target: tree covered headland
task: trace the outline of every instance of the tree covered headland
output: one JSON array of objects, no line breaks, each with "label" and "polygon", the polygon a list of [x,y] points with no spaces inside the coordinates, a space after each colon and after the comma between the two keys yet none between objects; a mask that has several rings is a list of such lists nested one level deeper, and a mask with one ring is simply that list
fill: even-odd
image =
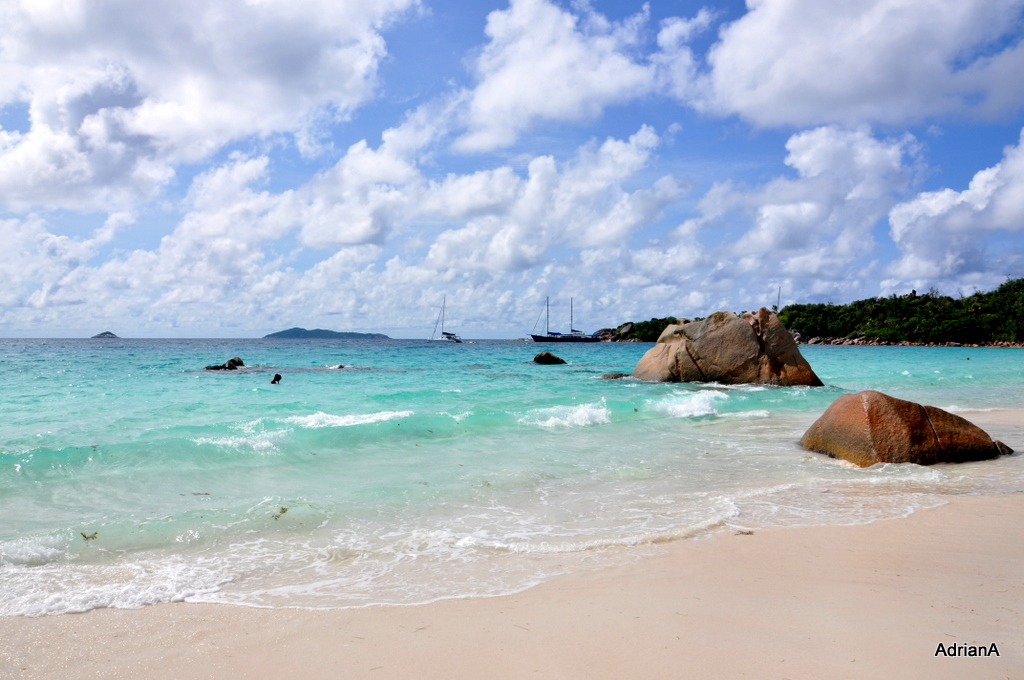
[{"label": "tree covered headland", "polygon": [[660,335],[668,325],[679,323],[679,319],[673,316],[662,318],[653,318],[648,321],[634,322],[628,322],[616,328],[603,328],[595,334],[605,340],[620,342],[656,342]]},{"label": "tree covered headland", "polygon": [[801,333],[806,338],[850,338],[863,337],[888,342],[982,344],[1002,341],[1015,343],[1024,341],[1024,279],[1008,280],[994,291],[955,298],[941,295],[934,289],[920,296],[914,292],[907,295],[865,299],[843,305],[827,304],[795,304],[784,307],[777,316],[790,331]]}]

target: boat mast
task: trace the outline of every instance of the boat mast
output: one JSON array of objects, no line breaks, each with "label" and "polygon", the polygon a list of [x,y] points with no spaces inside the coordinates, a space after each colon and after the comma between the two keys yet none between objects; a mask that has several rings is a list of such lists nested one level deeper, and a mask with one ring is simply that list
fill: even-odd
[{"label": "boat mast", "polygon": [[[430,340],[435,339],[438,325],[441,321],[441,317],[443,313],[444,304],[442,310],[437,319],[431,335]],[[443,332],[443,327],[442,330]]]},{"label": "boat mast", "polygon": [[570,336],[574,332],[573,321],[573,299],[571,296],[570,301]]},{"label": "boat mast", "polygon": [[446,295],[444,295],[443,300],[441,314],[441,323],[442,337],[444,334],[445,309],[446,301]]},{"label": "boat mast", "polygon": [[546,334],[550,336],[549,323],[549,297],[546,297]]}]

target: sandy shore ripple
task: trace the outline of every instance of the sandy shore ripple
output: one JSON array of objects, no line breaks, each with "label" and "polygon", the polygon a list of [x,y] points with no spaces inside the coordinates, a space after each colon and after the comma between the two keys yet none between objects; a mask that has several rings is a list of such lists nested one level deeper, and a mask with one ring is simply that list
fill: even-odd
[{"label": "sandy shore ripple", "polygon": [[[639,679],[660,678],[854,678],[1024,678],[1024,493],[1002,496],[952,497],[946,505],[902,519],[857,526],[759,530],[750,535],[730,532],[666,545],[664,553],[627,566],[561,577],[517,595],[487,599],[450,600],[422,606],[332,610],[266,610],[223,605],[165,604],[132,611],[103,609],[80,614],[35,618],[0,618],[0,677],[25,679],[124,678],[363,678],[384,679],[521,678]],[[997,646],[999,657],[934,656],[938,645]]]}]

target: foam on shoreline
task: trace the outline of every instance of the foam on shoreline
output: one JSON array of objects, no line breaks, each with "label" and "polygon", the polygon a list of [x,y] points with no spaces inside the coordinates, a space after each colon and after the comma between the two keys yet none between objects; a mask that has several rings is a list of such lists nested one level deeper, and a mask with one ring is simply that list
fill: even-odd
[{"label": "foam on shoreline", "polygon": [[[248,677],[260,679],[296,675],[314,680],[343,676],[393,679],[469,677],[523,678],[532,676],[618,680],[625,678],[787,677],[959,679],[966,677],[1016,677],[1024,671],[1024,585],[1018,575],[1024,557],[1024,530],[1017,519],[1024,510],[1024,495],[952,497],[940,507],[897,520],[857,526],[724,531],[707,540],[664,543],[648,556],[604,569],[573,573],[505,597],[444,600],[415,607],[371,607],[338,612],[171,603],[133,611],[104,609],[77,616],[0,617],[0,668],[15,669],[20,680],[63,680],[102,674],[106,678]],[[934,652],[938,644],[997,645],[999,656],[950,660]]]}]

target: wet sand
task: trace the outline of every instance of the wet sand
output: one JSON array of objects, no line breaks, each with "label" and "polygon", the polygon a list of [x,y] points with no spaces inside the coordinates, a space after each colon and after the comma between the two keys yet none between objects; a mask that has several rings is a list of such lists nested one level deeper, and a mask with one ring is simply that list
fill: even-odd
[{"label": "wet sand", "polygon": [[[1024,493],[999,496],[951,497],[946,505],[899,519],[858,526],[756,530],[752,535],[723,532],[704,540],[685,540],[663,545],[664,553],[624,566],[560,577],[519,594],[495,598],[440,601],[429,605],[338,610],[266,610],[226,605],[166,604],[131,611],[103,609],[75,615],[0,619],[0,677],[32,679],[115,678],[275,678],[470,679],[570,678],[606,680],[669,678],[847,678],[998,679],[1024,676]],[[1000,656],[935,656],[938,644],[973,647],[996,645]]]}]

